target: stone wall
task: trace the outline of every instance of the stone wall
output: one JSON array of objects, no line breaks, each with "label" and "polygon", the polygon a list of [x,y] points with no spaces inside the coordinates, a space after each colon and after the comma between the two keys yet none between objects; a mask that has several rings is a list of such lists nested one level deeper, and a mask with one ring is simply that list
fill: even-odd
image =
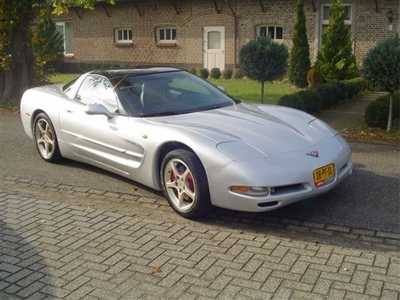
[{"label": "stone wall", "polygon": [[[136,4],[128,1],[111,5],[99,5],[93,10],[70,9],[68,14],[56,17],[54,21],[67,21],[73,23],[74,49],[74,57],[66,60],[76,62],[98,62],[137,65],[173,65],[186,68],[203,66],[203,26],[225,26],[225,67],[233,68],[239,63],[238,54],[241,46],[256,37],[256,29],[258,25],[283,26],[283,43],[291,49],[291,38],[296,17],[296,6],[294,0],[250,0],[246,1],[234,0],[217,0],[217,9],[211,1],[175,0],[176,11],[172,1],[163,1],[142,0]],[[353,26],[354,50],[359,66],[369,49],[375,45],[378,40],[397,33],[399,8],[397,0],[378,0],[378,11],[376,11],[376,2],[371,0],[343,0],[343,2],[351,4],[353,8]],[[324,1],[306,1],[305,5],[308,37],[311,58],[314,62],[320,42],[320,8]],[[163,26],[177,26],[177,43],[173,45],[161,45],[156,43],[156,29]],[[117,45],[114,41],[114,29],[122,27],[132,28],[133,33],[132,44],[126,45]],[[388,19],[386,14],[389,9],[393,12],[393,31],[388,31]]]}]

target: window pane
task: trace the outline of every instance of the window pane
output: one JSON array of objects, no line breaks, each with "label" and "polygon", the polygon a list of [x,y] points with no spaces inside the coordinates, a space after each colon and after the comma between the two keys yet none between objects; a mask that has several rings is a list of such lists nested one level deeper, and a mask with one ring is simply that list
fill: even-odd
[{"label": "window pane", "polygon": [[176,29],[172,29],[172,40],[176,40]]},{"label": "window pane", "polygon": [[131,40],[132,40],[132,30],[129,30],[128,33],[128,39]]},{"label": "window pane", "polygon": [[163,29],[161,29],[159,30],[160,34],[160,40],[165,40],[165,30]]},{"label": "window pane", "polygon": [[271,39],[275,39],[275,27],[268,27],[268,35],[269,35]]},{"label": "window pane", "polygon": [[261,27],[259,28],[260,32],[260,34],[259,32],[260,36],[266,36],[266,27]]},{"label": "window pane", "polygon": [[328,6],[324,6],[323,9],[323,20],[329,20],[330,11],[330,7]]},{"label": "window pane", "polygon": [[123,38],[123,31],[122,30],[118,30],[118,40],[122,40]]},{"label": "window pane", "polygon": [[208,49],[220,49],[221,47],[221,33],[216,31],[212,31],[214,32],[208,32]]},{"label": "window pane", "polygon": [[283,28],[281,27],[276,27],[276,39],[283,39]]},{"label": "window pane", "polygon": [[73,30],[72,23],[65,23],[65,37],[64,35],[65,43],[65,53],[70,54],[74,53],[73,52]]},{"label": "window pane", "polygon": [[347,21],[351,20],[351,7],[349,6],[344,6],[343,9],[345,16],[345,20],[349,20]]},{"label": "window pane", "polygon": [[166,29],[166,40],[171,40],[171,29]]}]

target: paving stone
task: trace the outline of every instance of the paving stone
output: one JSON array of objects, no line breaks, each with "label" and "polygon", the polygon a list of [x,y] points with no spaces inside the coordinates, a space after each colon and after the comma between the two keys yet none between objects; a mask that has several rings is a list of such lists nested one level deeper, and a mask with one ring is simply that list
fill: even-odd
[{"label": "paving stone", "polygon": [[[129,216],[112,210],[112,205],[103,206],[103,211],[85,206],[23,197],[10,197],[6,192],[2,197],[1,186],[5,181],[0,176],[0,214],[7,198],[7,217],[13,230],[1,227],[0,238],[7,236],[0,245],[0,293],[31,299],[118,299],[236,299],[398,299],[400,272],[397,251],[389,252],[399,239],[396,234],[349,228],[335,225],[302,222],[295,220],[283,220],[279,231],[247,232],[248,226],[270,226],[252,215],[233,213],[223,220],[200,223],[182,220],[169,211],[172,217],[167,222],[138,214]],[[304,238],[289,238],[295,228],[308,235]],[[325,233],[325,237],[317,242],[313,238],[316,233]],[[371,245],[389,247],[382,251],[367,247]],[[156,198],[149,198],[146,204],[158,203]],[[345,246],[357,242],[359,247]],[[345,240],[344,244],[338,244],[337,239]],[[22,225],[14,220],[24,220]],[[325,244],[323,240],[330,241],[330,245]],[[163,206],[168,209],[167,204],[163,202]],[[226,226],[225,222],[234,222]],[[91,193],[76,190],[80,193]],[[49,189],[54,188],[50,183]],[[43,187],[44,183],[36,187]],[[67,191],[70,187],[61,190]]]}]

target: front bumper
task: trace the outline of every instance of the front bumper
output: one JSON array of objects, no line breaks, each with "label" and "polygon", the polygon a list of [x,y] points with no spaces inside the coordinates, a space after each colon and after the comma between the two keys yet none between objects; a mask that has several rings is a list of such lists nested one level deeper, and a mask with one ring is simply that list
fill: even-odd
[{"label": "front bumper", "polygon": [[[346,142],[339,135],[305,150],[288,153],[269,155],[268,158],[254,160],[243,163],[235,162],[230,163],[220,170],[207,170],[212,204],[219,207],[240,211],[251,212],[262,212],[276,209],[298,201],[317,196],[327,192],[335,187],[352,173],[353,165],[351,158],[351,152]],[[313,176],[313,171],[330,163],[334,163],[335,176],[321,186],[316,187]],[[269,188],[270,193],[265,196],[251,196],[230,191],[232,185],[260,186]],[[305,154],[316,150],[320,153],[320,157],[312,157]]]}]

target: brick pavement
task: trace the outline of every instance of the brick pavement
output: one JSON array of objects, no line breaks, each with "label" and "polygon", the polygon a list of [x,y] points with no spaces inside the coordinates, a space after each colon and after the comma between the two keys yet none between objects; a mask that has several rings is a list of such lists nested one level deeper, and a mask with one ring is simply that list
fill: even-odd
[{"label": "brick pavement", "polygon": [[279,220],[258,218],[254,214],[214,213],[200,222],[190,221],[178,217],[160,196],[146,197],[134,191],[130,194],[109,193],[105,191],[3,176],[0,180],[0,299],[364,299],[399,299],[400,289],[400,234],[388,233],[286,219]]}]

